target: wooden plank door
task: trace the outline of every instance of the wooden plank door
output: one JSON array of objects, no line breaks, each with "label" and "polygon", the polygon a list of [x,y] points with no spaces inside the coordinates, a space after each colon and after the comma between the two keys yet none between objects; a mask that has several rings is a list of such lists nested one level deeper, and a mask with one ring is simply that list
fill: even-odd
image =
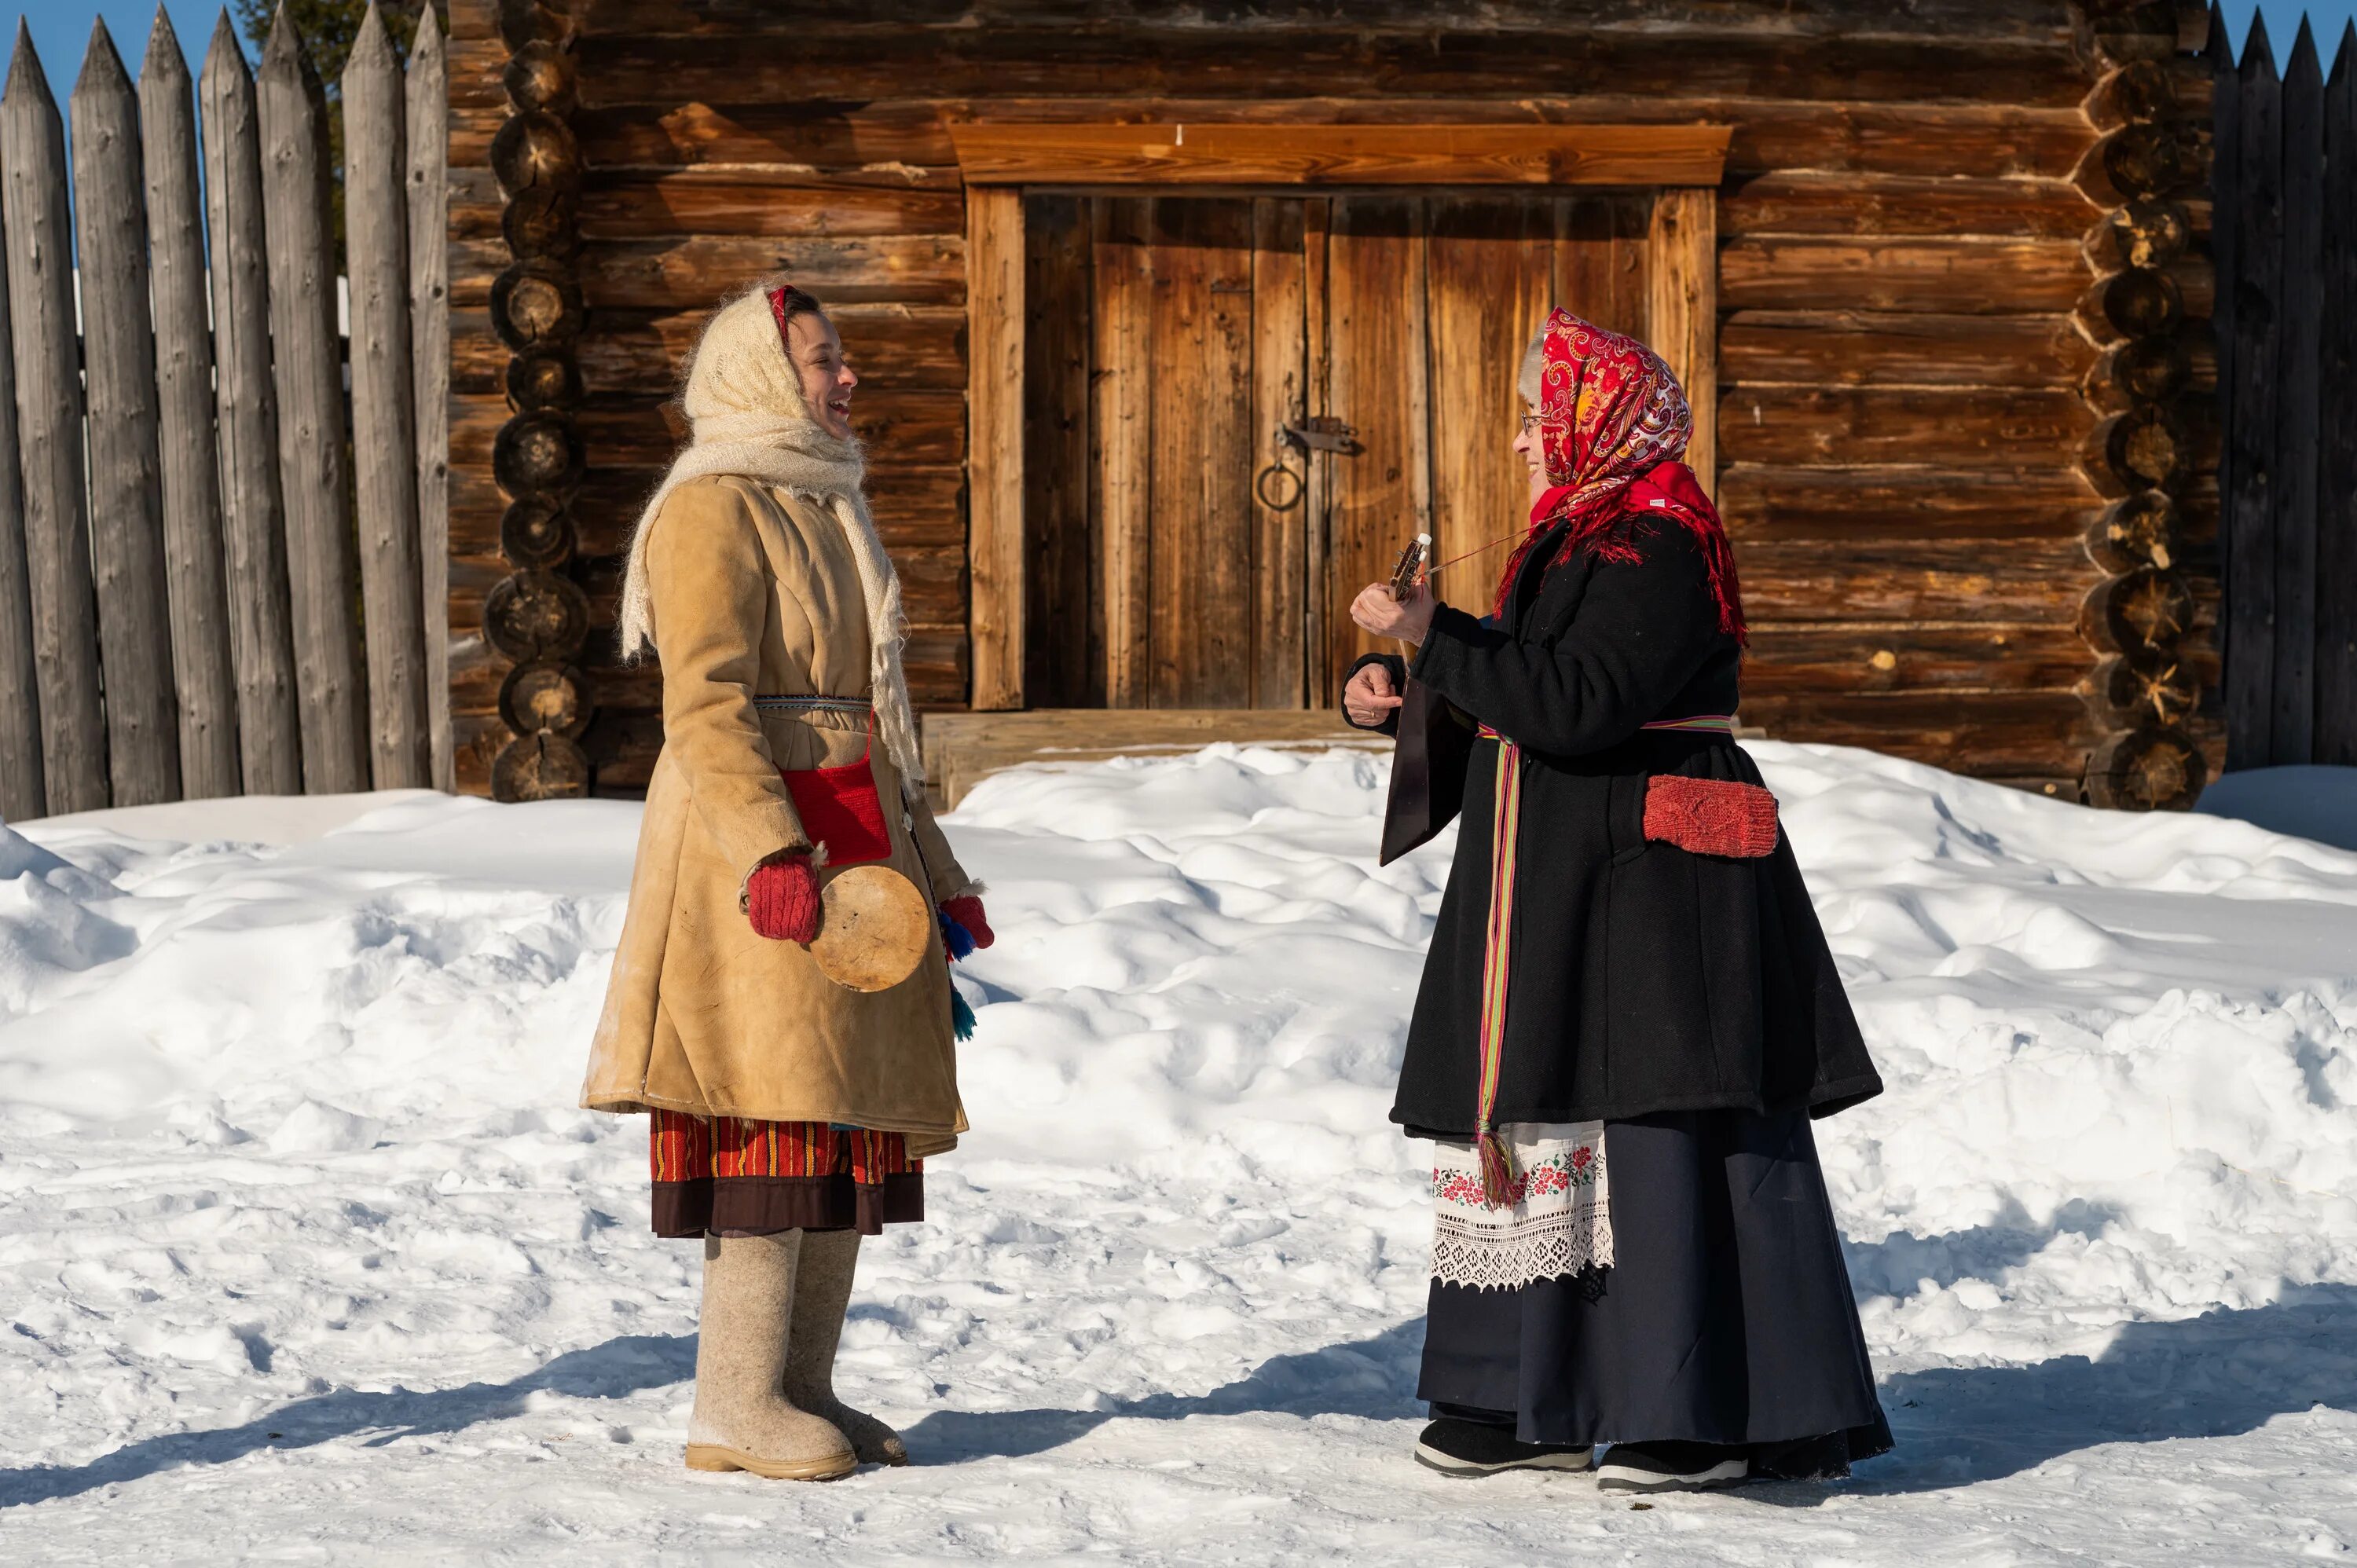
[{"label": "wooden plank door", "polygon": [[1302,705],[1305,695],[1302,628],[1307,581],[1301,502],[1280,483],[1260,499],[1254,479],[1271,456],[1275,425],[1303,417],[1305,351],[1301,201],[1282,199],[1043,196],[1028,199],[1026,397],[1027,692],[1032,704],[1203,708]]},{"label": "wooden plank door", "polygon": [[1526,471],[1511,448],[1521,404],[1514,386],[1523,347],[1557,302],[1611,329],[1647,332],[1649,194],[1621,193],[1542,196],[1488,194],[1334,197],[1322,268],[1326,281],[1323,353],[1330,371],[1320,411],[1353,427],[1357,452],[1320,460],[1327,467],[1326,551],[1312,569],[1326,628],[1310,670],[1314,703],[1334,703],[1341,674],[1361,652],[1395,646],[1364,636],[1348,618],[1349,603],[1366,584],[1385,578],[1401,548],[1417,532],[1432,532],[1440,561],[1482,550],[1443,573],[1436,586],[1447,602],[1485,612],[1506,545],[1525,521]]},{"label": "wooden plank door", "polygon": [[[1312,197],[1026,197],[1025,522],[1027,700],[1034,706],[1189,707],[1332,706],[1340,672],[1372,642],[1348,619],[1348,605],[1365,583],[1383,579],[1406,539],[1428,531],[1441,560],[1481,550],[1442,575],[1444,599],[1485,609],[1509,537],[1524,521],[1525,472],[1510,449],[1520,405],[1514,384],[1523,346],[1556,301],[1615,330],[1647,331],[1649,198],[1641,193],[1467,193]],[[1277,429],[1319,415],[1351,426],[1351,451],[1307,455],[1276,446]]]}]

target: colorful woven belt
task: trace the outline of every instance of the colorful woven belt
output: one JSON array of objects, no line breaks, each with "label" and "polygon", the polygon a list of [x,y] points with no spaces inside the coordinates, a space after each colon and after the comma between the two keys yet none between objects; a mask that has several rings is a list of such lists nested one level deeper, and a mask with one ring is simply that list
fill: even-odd
[{"label": "colorful woven belt", "polygon": [[1481,1171],[1485,1202],[1493,1208],[1510,1205],[1513,1172],[1510,1147],[1492,1124],[1501,1073],[1511,970],[1515,875],[1518,855],[1521,748],[1487,725],[1480,726],[1480,736],[1499,742],[1493,807],[1491,887],[1485,940],[1480,1032],[1480,1089],[1474,1143]]},{"label": "colorful woven belt", "polygon": [[1731,714],[1697,714],[1684,717],[1652,721],[1640,725],[1641,730],[1726,734],[1731,735],[1735,727],[1735,717]]}]

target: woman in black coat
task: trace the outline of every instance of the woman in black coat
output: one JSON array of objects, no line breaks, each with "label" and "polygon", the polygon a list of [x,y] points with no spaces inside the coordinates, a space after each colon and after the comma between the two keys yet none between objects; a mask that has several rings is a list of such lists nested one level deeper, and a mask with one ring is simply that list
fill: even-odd
[{"label": "woman in black coat", "polygon": [[1487,618],[1372,585],[1351,610],[1367,631],[1415,644],[1413,660],[1372,654],[1352,670],[1344,695],[1351,722],[1399,737],[1383,855],[1405,854],[1461,814],[1458,846],[1409,1033],[1394,1121],[1435,1143],[1436,1261],[1420,1393],[1434,1408],[1417,1455],[1451,1473],[1587,1466],[1593,1444],[1609,1442],[1602,1485],[1648,1490],[1774,1477],[1831,1477],[1889,1445],[1809,1125],[1880,1090],[1796,863],[1754,764],[1731,737],[1744,630],[1735,564],[1717,515],[1682,458],[1692,418],[1674,376],[1644,346],[1556,310],[1524,358],[1522,452],[1532,472],[1533,514]]}]

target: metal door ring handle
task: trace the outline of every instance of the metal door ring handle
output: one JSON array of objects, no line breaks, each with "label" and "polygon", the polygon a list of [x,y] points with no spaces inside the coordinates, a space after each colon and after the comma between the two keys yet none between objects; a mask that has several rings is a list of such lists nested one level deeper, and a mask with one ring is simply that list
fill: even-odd
[{"label": "metal door ring handle", "polygon": [[[1280,511],[1289,510],[1300,504],[1306,491],[1306,480],[1304,477],[1279,462],[1273,461],[1260,471],[1254,481],[1254,491],[1263,505],[1273,510]],[[1295,487],[1288,499],[1278,500],[1270,492],[1271,476],[1279,476],[1292,481]]]}]

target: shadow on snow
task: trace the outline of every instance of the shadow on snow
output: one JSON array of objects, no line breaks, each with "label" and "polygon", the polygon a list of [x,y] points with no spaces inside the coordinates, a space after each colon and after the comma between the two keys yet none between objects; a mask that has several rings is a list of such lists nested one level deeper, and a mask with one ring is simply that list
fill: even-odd
[{"label": "shadow on snow", "polygon": [[[2127,1324],[2099,1358],[2061,1357],[2030,1366],[1935,1369],[1890,1376],[1880,1388],[1899,1445],[1893,1455],[1864,1465],[1846,1490],[1871,1496],[1935,1490],[2007,1477],[2095,1444],[2238,1434],[2319,1404],[2357,1411],[2357,1286],[2290,1287],[2279,1303],[2167,1323]],[[364,1434],[371,1445],[521,1415],[533,1393],[614,1400],[693,1377],[694,1337],[640,1336],[566,1353],[515,1380],[425,1391],[329,1392],[296,1402],[242,1426],[145,1438],[84,1465],[0,1470],[0,1507],[66,1498],[184,1466],[224,1464],[263,1448],[298,1448]],[[1411,1419],[1424,1325],[1411,1319],[1368,1339],[1272,1358],[1244,1377],[1200,1395],[1152,1394],[1085,1410],[933,1411],[905,1433],[918,1463],[952,1464],[1037,1455],[1064,1446],[1113,1420],[1177,1421],[1198,1415],[1353,1416],[1384,1420]],[[1786,1484],[1749,1494],[1764,1501],[1804,1504],[1824,1495],[1823,1487]]]}]

